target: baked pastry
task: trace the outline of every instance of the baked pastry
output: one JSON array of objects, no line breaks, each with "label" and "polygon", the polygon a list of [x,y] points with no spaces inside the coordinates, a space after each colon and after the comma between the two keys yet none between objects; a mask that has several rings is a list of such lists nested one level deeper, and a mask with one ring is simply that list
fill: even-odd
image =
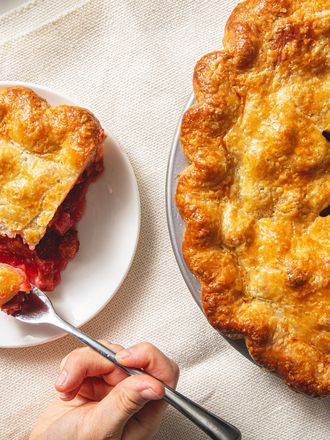
[{"label": "baked pastry", "polygon": [[20,292],[24,292],[25,293],[30,291],[31,287],[27,279],[26,275],[21,269],[5,264],[0,264],[0,308],[6,304],[16,295]]},{"label": "baked pastry", "polygon": [[203,311],[213,326],[232,338],[244,338],[249,351],[257,363],[277,373],[295,390],[317,396],[330,396],[330,215],[330,72],[329,68],[330,0],[247,0],[236,7],[225,28],[224,50],[208,54],[197,63],[194,74],[194,90],[196,102],[184,115],[181,128],[181,142],[190,164],[180,176],[176,196],[177,205],[186,224],[183,253],[188,266],[201,283]]},{"label": "baked pastry", "polygon": [[[75,225],[81,217],[85,204],[85,197],[88,186],[103,171],[103,152],[104,132],[96,118],[85,109],[66,105],[52,107],[42,98],[30,89],[22,87],[13,87],[0,90],[0,262],[21,268],[27,275],[30,282],[45,290],[53,290],[60,278],[60,271],[64,269],[67,263],[78,252],[79,244]],[[2,287],[0,277],[0,292]]]}]

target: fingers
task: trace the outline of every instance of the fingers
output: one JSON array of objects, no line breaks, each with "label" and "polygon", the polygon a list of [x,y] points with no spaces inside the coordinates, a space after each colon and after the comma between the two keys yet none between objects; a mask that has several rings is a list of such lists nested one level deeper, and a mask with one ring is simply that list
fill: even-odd
[{"label": "fingers", "polygon": [[[94,425],[99,427],[99,432],[97,438],[107,438],[111,435],[120,437],[127,422],[131,417],[143,408],[148,401],[160,400],[164,394],[164,389],[159,381],[149,376],[143,375],[138,375],[129,377],[117,384],[107,396],[99,402],[93,412]],[[108,416],[111,412],[111,417]]]},{"label": "fingers", "polygon": [[59,393],[60,400],[68,401],[73,399],[78,395],[90,401],[97,401],[101,400],[111,391],[113,387],[109,385],[105,382],[103,378],[95,377],[89,377],[84,380],[80,387],[72,391],[68,392],[64,392]]},{"label": "fingers", "polygon": [[[128,367],[138,368],[142,368],[147,372],[172,387],[175,387],[177,383],[179,375],[179,369],[175,362],[170,359],[154,346],[152,344],[144,342],[136,345],[127,350],[123,350],[117,353],[116,360]],[[144,427],[144,432],[148,432],[151,437],[158,430],[164,413],[166,408],[166,401],[156,401],[151,405],[147,405],[136,414],[135,418],[138,422],[140,427]]]},{"label": "fingers", "polygon": [[[61,364],[61,372],[56,384],[56,388],[59,393],[62,400],[72,400],[78,393],[85,398],[92,400],[101,400],[120,382],[128,376],[112,363],[89,348],[85,347],[73,351],[64,358]],[[128,349],[123,349],[121,345],[110,344],[106,341],[101,342],[117,353],[116,360],[126,366],[136,368],[143,368],[144,370],[168,385],[175,387],[177,383],[179,372],[178,366],[153,345],[145,342],[136,345]]]},{"label": "fingers", "polygon": [[144,342],[133,346],[133,347],[119,351],[116,356],[116,360],[120,363],[128,367],[137,368],[143,368],[144,370],[168,385],[175,387],[177,383],[179,375],[179,369],[175,362],[170,359],[157,348],[151,344],[146,342]]},{"label": "fingers", "polygon": [[[88,404],[88,429],[92,429],[93,438],[121,438],[123,434],[133,438],[150,438],[157,431],[167,404],[162,399],[164,392],[163,382],[175,388],[178,379],[179,370],[176,364],[150,343],[140,343],[126,350],[117,345],[111,345],[105,341],[101,342],[117,353],[116,360],[127,367],[141,368],[154,377],[143,374],[129,377],[112,363],[89,348],[81,348],[70,353],[61,363],[61,373],[55,387],[61,393],[60,397],[64,400],[71,400],[78,394],[79,399],[74,399],[73,403],[80,399],[85,399]],[[150,401],[154,402],[149,405],[145,404]],[[133,419],[128,423],[134,414]]]},{"label": "fingers", "polygon": [[[61,362],[61,371],[56,383],[55,387],[60,393],[60,397],[64,400],[72,400],[79,391],[86,378],[100,376],[102,376],[108,385],[114,385],[128,376],[111,362],[94,351],[90,348],[84,347],[73,351]],[[116,352],[122,349],[121,345],[110,344],[105,341],[101,342]],[[94,394],[102,394],[99,385]],[[91,384],[85,386],[85,391],[91,388]]]}]

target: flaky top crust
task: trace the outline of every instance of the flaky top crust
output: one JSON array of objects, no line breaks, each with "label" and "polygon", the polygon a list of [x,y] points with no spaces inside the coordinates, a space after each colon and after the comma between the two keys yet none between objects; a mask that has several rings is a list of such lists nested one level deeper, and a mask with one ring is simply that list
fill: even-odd
[{"label": "flaky top crust", "polygon": [[84,169],[95,157],[104,140],[104,134],[97,119],[89,112],[82,108],[64,105],[52,107],[32,90],[22,87],[13,87],[0,90],[0,234],[12,237],[18,234],[33,249],[43,236],[57,209]]},{"label": "flaky top crust", "polygon": [[282,376],[289,385],[299,391],[318,396],[330,396],[330,216],[319,216],[330,205],[330,145],[325,131],[330,129],[330,83],[329,66],[330,0],[249,0],[237,5],[226,26],[223,51],[216,51],[205,56],[197,63],[194,75],[194,90],[196,102],[184,115],[181,128],[181,139],[184,151],[191,164],[182,174],[177,187],[176,202],[186,225],[183,247],[184,256],[189,267],[201,283],[203,309],[212,325],[230,337],[243,337],[252,356],[258,363]]},{"label": "flaky top crust", "polygon": [[13,267],[9,265],[0,263],[0,307],[6,303],[16,295],[19,291],[25,292],[30,291],[31,287],[28,282],[26,276],[24,272],[18,268]]}]

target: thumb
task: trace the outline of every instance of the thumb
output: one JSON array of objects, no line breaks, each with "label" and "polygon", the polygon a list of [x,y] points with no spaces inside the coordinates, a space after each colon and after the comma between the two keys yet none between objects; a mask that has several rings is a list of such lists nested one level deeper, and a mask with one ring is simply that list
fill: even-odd
[{"label": "thumb", "polygon": [[160,382],[150,376],[142,375],[137,375],[126,378],[115,386],[111,392],[101,401],[97,404],[93,412],[93,424],[99,433],[99,438],[109,438],[114,439],[121,438],[122,433],[127,422],[133,415],[143,408],[148,401],[159,400],[164,396],[164,387]]}]

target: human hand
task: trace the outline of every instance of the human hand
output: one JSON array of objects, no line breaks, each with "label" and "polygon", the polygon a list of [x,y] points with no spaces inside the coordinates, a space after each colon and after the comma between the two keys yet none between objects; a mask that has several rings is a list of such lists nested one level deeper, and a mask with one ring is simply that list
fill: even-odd
[{"label": "human hand", "polygon": [[[60,365],[61,372],[55,386],[60,395],[38,419],[30,436],[30,440],[101,440],[105,439],[120,440],[148,440],[157,432],[167,404],[161,400],[164,394],[164,387],[158,380],[146,375],[129,376],[112,363],[89,348],[85,347],[75,350],[65,357]],[[178,366],[154,346],[148,343],[140,343],[126,350],[120,346],[100,341],[117,353],[116,358],[120,364],[133,368],[142,368],[147,372],[172,387],[176,386],[179,374]]]}]

